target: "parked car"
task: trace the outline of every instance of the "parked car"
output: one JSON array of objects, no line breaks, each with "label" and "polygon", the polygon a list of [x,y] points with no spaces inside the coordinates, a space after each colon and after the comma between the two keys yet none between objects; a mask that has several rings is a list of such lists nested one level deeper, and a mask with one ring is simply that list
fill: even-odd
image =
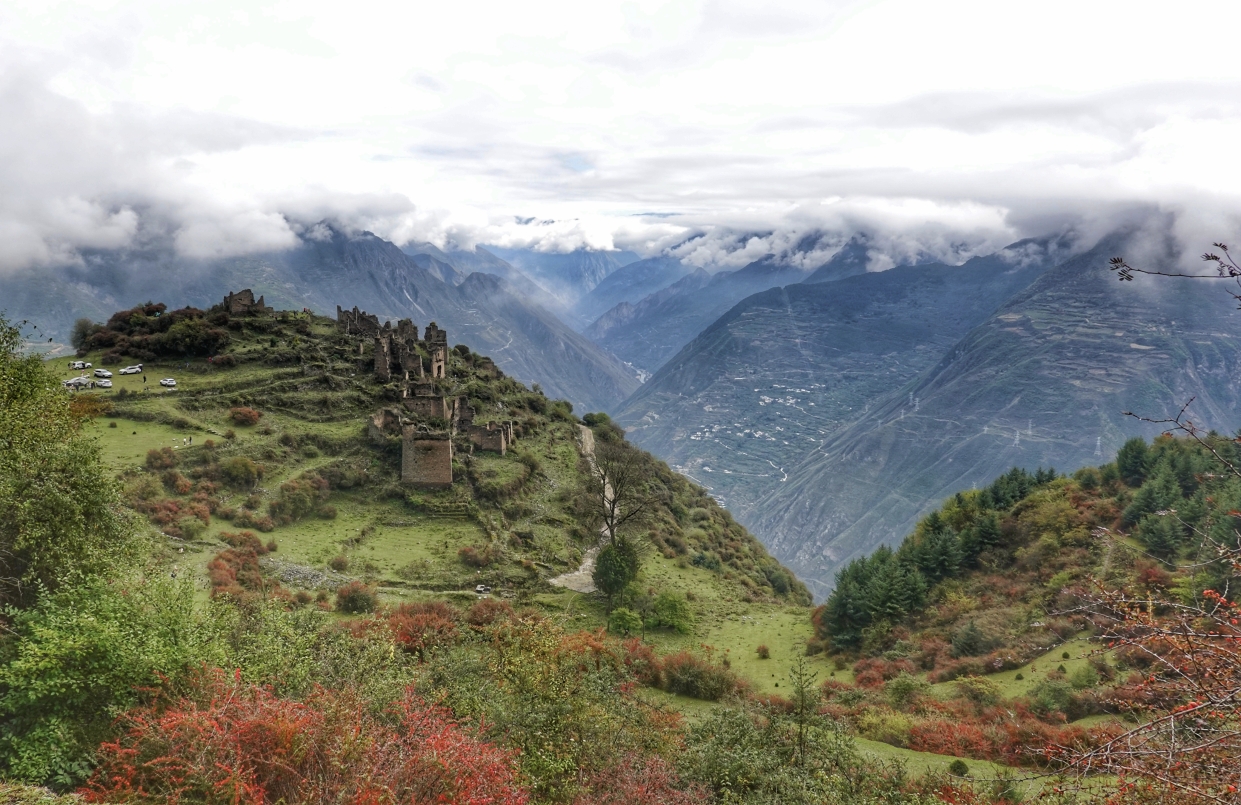
[{"label": "parked car", "polygon": [[99,388],[113,388],[113,382],[109,379],[104,378],[96,381],[94,385]]},{"label": "parked car", "polygon": [[142,372],[143,368],[142,364],[128,366],[118,371],[121,375],[138,374]]},{"label": "parked car", "polygon": [[92,383],[91,379],[85,376],[80,376],[78,377],[63,381],[62,385],[67,388],[83,388],[90,387]]},{"label": "parked car", "polygon": [[171,388],[175,388],[177,384],[175,379],[171,378],[164,378],[159,381],[159,385]]},{"label": "parked car", "polygon": [[110,371],[105,369],[99,368],[100,369],[95,369],[93,373],[95,377],[100,378],[111,378],[114,374]]},{"label": "parked car", "polygon": [[489,594],[492,589],[491,587],[483,584],[476,585],[475,592],[478,594]]},{"label": "parked car", "polygon": [[88,369],[92,368],[92,363],[78,360],[70,363],[70,369],[81,370]]}]

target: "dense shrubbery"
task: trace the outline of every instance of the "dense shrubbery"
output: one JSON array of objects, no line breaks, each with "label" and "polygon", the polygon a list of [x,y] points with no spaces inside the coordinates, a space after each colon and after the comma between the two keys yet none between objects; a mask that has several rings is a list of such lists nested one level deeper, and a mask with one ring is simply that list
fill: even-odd
[{"label": "dense shrubbery", "polygon": [[685,651],[681,651],[663,658],[661,665],[664,688],[672,693],[715,702],[725,696],[745,690],[745,684],[724,664],[716,662],[709,652],[705,657]]},{"label": "dense shrubbery", "polygon": [[192,698],[165,701],[127,713],[121,737],[100,747],[100,764],[84,790],[88,802],[120,801],[294,803],[415,801],[522,805],[530,799],[519,783],[513,753],[482,741],[444,709],[429,706],[409,690],[391,709],[391,718],[378,717],[354,692],[318,689],[301,702],[276,696],[271,690],[243,682],[240,677],[216,671],[197,685]]},{"label": "dense shrubbery", "polygon": [[74,338],[80,354],[93,350],[101,350],[116,359],[126,355],[143,360],[167,356],[211,356],[225,348],[230,340],[227,330],[208,322],[203,311],[190,307],[171,311],[162,303],[147,303],[113,314],[106,324],[83,326],[79,338],[79,327],[75,325]]},{"label": "dense shrubbery", "polygon": [[318,514],[330,520],[335,511],[327,512],[324,502],[330,492],[330,486],[327,480],[314,473],[281,484],[278,498],[269,503],[269,513],[276,525],[286,525],[311,514]]}]

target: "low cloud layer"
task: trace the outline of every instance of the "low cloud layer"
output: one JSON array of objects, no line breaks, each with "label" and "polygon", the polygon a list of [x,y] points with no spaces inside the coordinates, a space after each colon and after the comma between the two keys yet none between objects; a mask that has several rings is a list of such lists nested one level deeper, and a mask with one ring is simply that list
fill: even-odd
[{"label": "low cloud layer", "polygon": [[324,219],[393,239],[467,248],[486,243],[551,251],[624,248],[710,267],[738,266],[769,253],[806,268],[822,263],[857,232],[870,238],[873,270],[913,259],[961,260],[1023,237],[1071,229],[1088,234],[1152,212],[1171,217],[1189,256],[1241,224],[1241,168],[1232,155],[1241,136],[1241,68],[1224,48],[1203,47],[1205,35],[1241,23],[1241,6],[1222,2],[1188,2],[1152,15],[1124,2],[924,3],[915,0],[749,3],[698,0],[678,3],[443,4],[436,8],[382,4],[128,3],[100,10],[95,4],[9,4],[0,10],[0,271],[73,262],[85,248],[136,248],[159,239],[189,258],[286,249]]}]

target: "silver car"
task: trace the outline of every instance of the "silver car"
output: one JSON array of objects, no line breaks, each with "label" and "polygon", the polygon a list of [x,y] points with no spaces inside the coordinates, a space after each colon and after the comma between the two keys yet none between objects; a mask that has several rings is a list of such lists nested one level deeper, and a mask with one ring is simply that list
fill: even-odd
[{"label": "silver car", "polygon": [[111,378],[114,374],[110,371],[105,369],[99,368],[100,369],[95,369],[93,373],[95,377],[100,378]]},{"label": "silver car", "polygon": [[162,386],[170,388],[175,388],[177,385],[176,379],[171,378],[160,379],[159,384]]},{"label": "silver car", "polygon": [[141,373],[143,368],[141,364],[138,365],[128,366],[120,370],[119,369],[119,374],[124,375],[137,374]]},{"label": "silver car", "polygon": [[112,380],[104,378],[106,379],[100,379],[95,382],[95,386],[98,388],[112,388],[113,384]]}]

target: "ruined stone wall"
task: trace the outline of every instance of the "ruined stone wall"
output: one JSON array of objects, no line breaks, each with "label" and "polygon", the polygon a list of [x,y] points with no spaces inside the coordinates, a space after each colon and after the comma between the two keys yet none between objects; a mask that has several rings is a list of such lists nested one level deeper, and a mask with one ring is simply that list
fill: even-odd
[{"label": "ruined stone wall", "polygon": [[416,343],[403,342],[398,344],[398,359],[405,381],[422,379],[424,375],[421,356],[417,350]]},{"label": "ruined stone wall", "polygon": [[425,434],[419,434],[413,426],[407,426],[403,429],[402,442],[402,464],[401,479],[403,483],[424,488],[449,488],[452,484],[452,444],[449,438],[432,438]]},{"label": "ruined stone wall", "polygon": [[386,441],[386,437],[392,435],[401,435],[403,431],[399,411],[394,408],[384,408],[374,413],[368,422],[367,428],[368,436],[375,444],[382,444]]},{"label": "ruined stone wall", "polygon": [[508,447],[508,441],[503,427],[493,423],[485,426],[477,425],[471,425],[465,430],[471,442],[476,449],[492,451],[504,455]]},{"label": "ruined stone wall", "polygon": [[424,419],[439,418],[451,420],[452,409],[448,400],[442,395],[425,396],[416,395],[403,398],[401,402],[404,408],[412,414]]},{"label": "ruined stone wall", "polygon": [[238,292],[230,293],[223,298],[222,305],[230,315],[243,315],[248,313],[269,312],[270,308],[265,305],[264,297],[260,296],[256,301],[251,289],[244,289]]},{"label": "ruined stone wall", "polygon": [[489,357],[481,357],[475,364],[477,370],[486,375],[493,378],[498,378],[503,377],[503,374]]},{"label": "ruined stone wall", "polygon": [[338,304],[337,309],[337,328],[348,334],[360,336],[364,338],[372,338],[380,334],[380,324],[377,316],[360,311],[356,306],[350,310],[343,310]]}]

